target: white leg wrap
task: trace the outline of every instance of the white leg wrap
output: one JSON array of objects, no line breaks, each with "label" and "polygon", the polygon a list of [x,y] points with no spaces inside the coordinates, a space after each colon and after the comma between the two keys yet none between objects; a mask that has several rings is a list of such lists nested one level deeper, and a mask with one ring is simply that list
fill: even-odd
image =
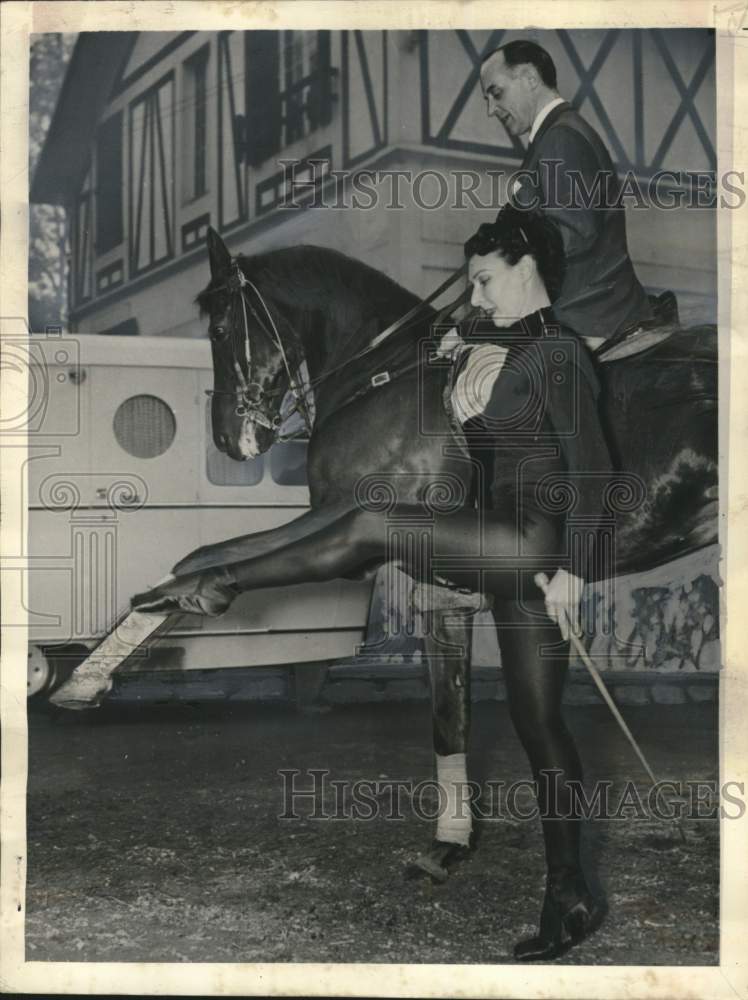
[{"label": "white leg wrap", "polygon": [[441,807],[437,823],[436,837],[438,840],[468,846],[472,827],[472,816],[469,804],[465,753],[458,753],[446,756],[436,755],[437,781],[441,789],[440,800]]}]

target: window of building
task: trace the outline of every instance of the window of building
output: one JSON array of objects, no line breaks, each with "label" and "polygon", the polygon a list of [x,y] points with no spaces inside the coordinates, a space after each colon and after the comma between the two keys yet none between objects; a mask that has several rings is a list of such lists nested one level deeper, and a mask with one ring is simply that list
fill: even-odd
[{"label": "window of building", "polygon": [[[218,34],[217,45],[217,74],[218,80],[216,114],[217,173],[218,185],[218,222],[221,229],[247,218],[247,171],[242,167],[246,160],[246,113],[245,102],[247,95],[245,72],[247,37],[273,35],[273,32],[253,32],[225,31]],[[273,75],[269,73],[265,84],[254,92],[254,100],[263,106],[272,99],[273,91],[272,83]]]},{"label": "window of building", "polygon": [[136,276],[174,255],[173,225],[174,210],[174,80],[172,72],[131,103],[129,128],[130,144],[129,168],[130,184],[130,277]]},{"label": "window of building", "polygon": [[122,113],[118,112],[105,121],[97,130],[96,151],[96,250],[98,254],[103,254],[117,246],[123,241],[123,178],[122,155]]},{"label": "window of building", "polygon": [[[316,58],[316,47],[309,44],[315,37],[298,31],[288,30],[283,32],[281,69],[285,107],[284,123],[285,129],[285,146],[305,136],[305,124],[304,87],[302,83],[306,75],[305,71]],[[304,44],[306,38],[308,44]]]},{"label": "window of building", "polygon": [[255,31],[246,33],[247,92],[246,157],[250,165],[259,165],[279,151],[331,122],[333,94],[332,82],[335,72],[331,67],[330,31]]},{"label": "window of building", "polygon": [[90,300],[93,295],[93,228],[92,224],[93,198],[92,166],[87,172],[80,192],[75,202],[71,220],[71,291],[70,300],[73,306],[79,306]]},{"label": "window of building", "polygon": [[206,45],[184,62],[184,102],[183,106],[184,172],[183,196],[185,203],[204,195],[208,189],[207,166],[207,88],[209,53],[209,46]]}]

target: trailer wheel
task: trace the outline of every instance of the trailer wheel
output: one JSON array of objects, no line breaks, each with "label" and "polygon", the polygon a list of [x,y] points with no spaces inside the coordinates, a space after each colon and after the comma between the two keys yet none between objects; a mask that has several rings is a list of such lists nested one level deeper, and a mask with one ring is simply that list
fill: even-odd
[{"label": "trailer wheel", "polygon": [[27,698],[32,699],[44,693],[51,685],[53,681],[54,668],[40,647],[31,645],[28,652],[27,677]]},{"label": "trailer wheel", "polygon": [[31,706],[46,704],[49,696],[69,678],[76,666],[85,659],[89,651],[83,644],[73,644],[65,647],[43,647],[35,645],[29,646],[27,670],[27,698]]}]

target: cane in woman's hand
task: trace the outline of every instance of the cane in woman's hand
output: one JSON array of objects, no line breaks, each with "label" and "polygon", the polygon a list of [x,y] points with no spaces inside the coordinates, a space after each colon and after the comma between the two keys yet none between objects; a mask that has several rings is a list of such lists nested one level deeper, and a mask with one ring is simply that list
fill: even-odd
[{"label": "cane in woman's hand", "polygon": [[[593,663],[573,626],[567,610],[559,608],[559,614],[568,616],[563,628],[558,622],[564,636],[570,643],[592,677],[600,693],[613,714],[621,729],[634,750],[655,787],[659,783],[651,767],[617,707],[598,670]],[[550,582],[548,576],[543,573],[537,573],[534,578],[536,585],[547,595]],[[683,826],[677,817],[672,818],[677,827],[683,842],[687,843]]]}]

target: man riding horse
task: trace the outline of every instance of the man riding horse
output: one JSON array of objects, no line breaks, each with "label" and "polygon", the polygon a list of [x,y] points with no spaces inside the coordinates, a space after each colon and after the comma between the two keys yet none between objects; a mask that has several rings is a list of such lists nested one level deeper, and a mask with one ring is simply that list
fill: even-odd
[{"label": "man riding horse", "polygon": [[517,208],[540,210],[555,223],[564,243],[565,272],[553,307],[558,321],[582,337],[618,339],[653,320],[652,305],[638,280],[627,247],[624,207],[617,202],[620,186],[608,151],[597,132],[558,93],[556,68],[550,55],[539,45],[529,40],[514,40],[486,55],[481,67],[481,83],[489,117],[496,117],[513,136],[528,136],[529,143],[510,197]]}]

